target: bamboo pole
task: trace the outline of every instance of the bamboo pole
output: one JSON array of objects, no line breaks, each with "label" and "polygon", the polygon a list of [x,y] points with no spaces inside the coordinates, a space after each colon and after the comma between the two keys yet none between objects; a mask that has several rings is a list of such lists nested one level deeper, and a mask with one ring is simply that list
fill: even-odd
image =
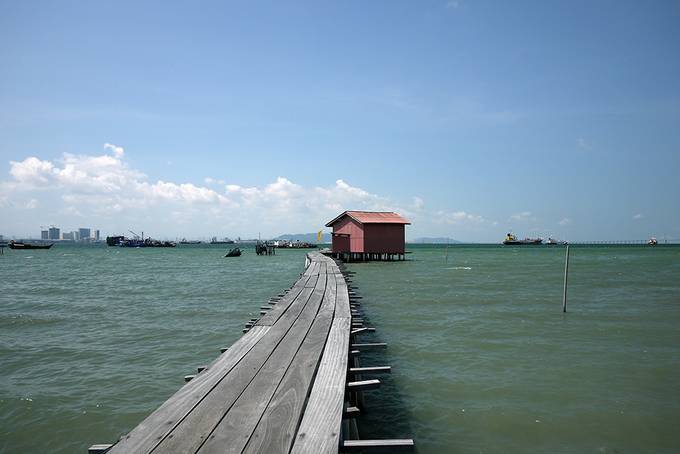
[{"label": "bamboo pole", "polygon": [[563,302],[563,313],[567,313],[567,288],[568,278],[569,256],[569,245],[568,246],[567,244],[566,249],[565,268],[564,277]]}]

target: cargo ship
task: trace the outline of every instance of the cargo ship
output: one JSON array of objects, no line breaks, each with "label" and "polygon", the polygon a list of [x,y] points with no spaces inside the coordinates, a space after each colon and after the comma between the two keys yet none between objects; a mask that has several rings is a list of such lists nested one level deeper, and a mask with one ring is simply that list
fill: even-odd
[{"label": "cargo ship", "polygon": [[505,240],[503,242],[504,245],[540,245],[543,243],[543,239],[539,238],[526,238],[521,240],[511,233],[508,233]]},{"label": "cargo ship", "polygon": [[212,238],[209,244],[232,244],[236,243],[232,240],[228,238],[225,238],[221,240],[218,240],[217,237],[212,237]]}]

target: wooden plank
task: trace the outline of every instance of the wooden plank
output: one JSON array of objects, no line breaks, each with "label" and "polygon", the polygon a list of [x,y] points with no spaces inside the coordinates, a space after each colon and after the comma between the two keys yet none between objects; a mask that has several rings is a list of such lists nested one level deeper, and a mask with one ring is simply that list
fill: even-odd
[{"label": "wooden plank", "polygon": [[[170,452],[174,453],[195,452],[207,441],[213,431],[224,418],[233,414],[231,408],[253,381],[260,384],[264,380],[275,380],[277,368],[286,367],[290,361],[282,366],[289,354],[291,348],[297,349],[294,343],[298,336],[303,336],[317,311],[321,301],[312,299],[313,288],[305,288],[285,313],[270,329],[267,336],[260,341],[243,359],[237,368],[218,384],[207,398],[178,426],[158,444],[159,452]],[[263,400],[256,396],[255,401]],[[232,421],[231,416],[227,421]]]},{"label": "wooden plank", "polygon": [[340,274],[335,275],[337,284],[336,312],[335,317],[338,318],[351,318],[349,303],[349,297],[347,291],[347,286],[344,280],[344,277]]},{"label": "wooden plank", "polygon": [[376,379],[372,379],[370,380],[366,380],[351,382],[347,382],[347,387],[348,391],[362,391],[376,389],[380,387],[380,381]]},{"label": "wooden plank", "polygon": [[348,370],[350,374],[374,374],[391,373],[391,366],[374,366],[372,367],[352,367]]},{"label": "wooden plank", "polygon": [[343,413],[343,418],[346,419],[355,418],[359,416],[360,416],[361,412],[359,408],[354,406],[348,406]]},{"label": "wooden plank", "polygon": [[258,424],[243,452],[248,453],[264,453],[281,454],[288,453],[294,440],[297,428],[302,418],[305,401],[311,392],[313,379],[321,358],[331,325],[335,308],[336,290],[336,282],[332,275],[327,275],[328,280],[321,307],[312,327],[308,333],[301,347]]},{"label": "wooden plank", "polygon": [[319,273],[319,269],[320,263],[317,261],[312,261],[309,267],[304,271],[303,276],[311,276],[316,275]]},{"label": "wooden plank", "polygon": [[158,441],[165,436],[191,412],[232,369],[262,338],[269,331],[270,326],[254,327],[254,328],[238,340],[212,364],[210,368],[184,386],[115,445],[110,452],[114,453],[147,452],[151,451]]},{"label": "wooden plank", "polygon": [[412,439],[387,439],[385,440],[345,440],[343,443],[343,447],[346,452],[384,453],[401,452],[411,452],[414,450],[415,444]]},{"label": "wooden plank", "polygon": [[272,326],[288,309],[294,300],[295,301],[299,295],[311,280],[313,281],[313,285],[310,287],[314,287],[317,277],[315,276],[302,276],[296,283],[289,293],[283,298],[265,315],[259,319],[256,324],[260,326]]},{"label": "wooden plank", "polygon": [[344,401],[347,363],[348,359],[347,353],[349,344],[350,318],[334,318],[318,371],[305,409],[303,418],[295,438],[291,453],[301,453],[314,454],[331,453],[336,454],[339,448]]},{"label": "wooden plank", "polygon": [[356,349],[377,348],[384,348],[388,347],[386,343],[352,343],[351,346],[352,349]]}]

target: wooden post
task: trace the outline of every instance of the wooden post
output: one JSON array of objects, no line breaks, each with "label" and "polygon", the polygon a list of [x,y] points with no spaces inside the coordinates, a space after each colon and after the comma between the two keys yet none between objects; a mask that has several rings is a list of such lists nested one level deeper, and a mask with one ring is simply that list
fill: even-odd
[{"label": "wooden post", "polygon": [[569,255],[569,245],[568,246],[567,244],[566,249],[565,268],[564,277],[563,302],[563,313],[567,313],[567,289],[568,277]]}]

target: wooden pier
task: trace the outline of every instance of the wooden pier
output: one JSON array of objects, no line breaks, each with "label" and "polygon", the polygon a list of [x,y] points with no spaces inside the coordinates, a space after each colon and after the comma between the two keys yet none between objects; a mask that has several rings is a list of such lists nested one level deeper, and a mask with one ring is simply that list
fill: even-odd
[{"label": "wooden pier", "polygon": [[344,270],[334,260],[316,252],[307,255],[305,271],[293,286],[261,307],[262,317],[247,323],[242,337],[227,349],[210,365],[198,367],[198,374],[186,376],[187,383],[128,434],[112,445],[92,445],[89,453],[301,453],[380,452],[411,451],[415,445],[412,439],[380,440],[358,440],[357,420],[363,409],[362,392],[379,387],[381,381],[365,377],[391,372],[388,366],[360,367],[358,358],[362,349],[383,348],[384,344],[360,343],[359,336],[374,329],[363,325],[358,297],[348,286]]}]

